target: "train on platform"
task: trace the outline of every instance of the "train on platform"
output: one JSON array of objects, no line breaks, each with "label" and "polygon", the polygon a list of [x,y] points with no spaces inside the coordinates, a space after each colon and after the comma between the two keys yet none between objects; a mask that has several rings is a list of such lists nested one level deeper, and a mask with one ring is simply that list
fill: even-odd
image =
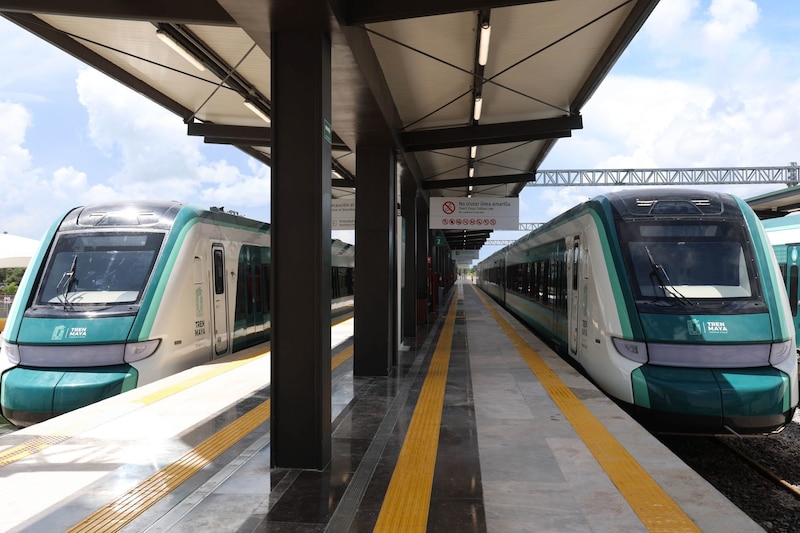
[{"label": "train on platform", "polygon": [[791,421],[798,402],[798,364],[790,306],[777,262],[761,223],[747,203],[732,195],[681,188],[651,188],[616,192],[598,196],[573,208],[482,261],[477,267],[479,287],[525,322],[649,430],[657,432],[764,435],[779,431]]},{"label": "train on platform", "polygon": [[794,215],[787,215],[782,217],[769,219],[762,221],[765,230],[775,253],[784,281],[791,309],[792,320],[795,327],[795,339],[800,341],[800,317],[798,313],[798,308],[800,295],[798,291],[800,263],[800,216]]},{"label": "train on platform", "polygon": [[[27,426],[132,389],[189,368],[264,343],[270,339],[270,225],[214,208],[208,210],[176,202],[139,201],[91,205],[72,209],[52,224],[25,272],[4,328],[0,360],[0,413],[15,426]],[[332,314],[352,310],[353,295],[354,247],[335,239],[332,243]]]}]

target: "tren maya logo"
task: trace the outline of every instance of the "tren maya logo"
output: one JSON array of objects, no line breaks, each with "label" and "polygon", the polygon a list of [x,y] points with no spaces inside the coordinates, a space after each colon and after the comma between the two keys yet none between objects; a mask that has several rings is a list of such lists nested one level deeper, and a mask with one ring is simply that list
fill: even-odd
[{"label": "tren maya logo", "polygon": [[68,328],[63,325],[58,325],[53,330],[51,336],[51,340],[57,341],[62,340],[66,337],[70,339],[83,338],[87,337],[87,327],[74,327]]},{"label": "tren maya logo", "polygon": [[707,321],[704,323],[697,319],[689,319],[687,322],[687,327],[689,335],[699,336],[705,333],[708,334],[727,334],[728,330],[724,321]]}]

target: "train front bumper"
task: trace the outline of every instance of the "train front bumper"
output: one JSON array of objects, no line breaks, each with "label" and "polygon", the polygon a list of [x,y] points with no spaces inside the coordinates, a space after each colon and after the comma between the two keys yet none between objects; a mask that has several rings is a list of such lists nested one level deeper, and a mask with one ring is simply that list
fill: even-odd
[{"label": "train front bumper", "polygon": [[636,369],[632,374],[634,405],[636,415],[644,425],[656,431],[675,432],[764,434],[783,428],[792,418],[795,409],[791,402],[791,389],[790,376],[774,367],[719,369],[693,368],[645,365]]},{"label": "train front bumper", "polygon": [[2,415],[14,425],[24,427],[85,406],[135,388],[138,381],[138,371],[126,364],[105,367],[83,368],[37,368],[15,367],[5,372],[0,379],[0,404]]}]

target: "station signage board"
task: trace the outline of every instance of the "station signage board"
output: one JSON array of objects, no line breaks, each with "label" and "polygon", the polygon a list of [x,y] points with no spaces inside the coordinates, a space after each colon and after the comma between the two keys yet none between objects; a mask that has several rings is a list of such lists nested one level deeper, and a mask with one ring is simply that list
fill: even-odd
[{"label": "station signage board", "polygon": [[332,199],[331,210],[331,230],[355,230],[355,196],[346,198]]},{"label": "station signage board", "polygon": [[429,228],[434,229],[496,230],[519,230],[519,198],[470,198],[448,197],[431,197],[430,202]]}]

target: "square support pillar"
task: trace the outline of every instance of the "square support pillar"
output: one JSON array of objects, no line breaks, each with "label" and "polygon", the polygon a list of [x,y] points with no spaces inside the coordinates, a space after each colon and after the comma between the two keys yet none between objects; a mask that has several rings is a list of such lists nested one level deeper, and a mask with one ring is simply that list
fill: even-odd
[{"label": "square support pillar", "polygon": [[389,374],[397,353],[396,312],[397,305],[395,257],[396,167],[395,155],[392,146],[368,146],[358,145],[356,151],[356,165],[358,180],[356,192],[356,249],[354,293],[354,376],[385,376]]},{"label": "square support pillar", "polygon": [[273,31],[271,38],[272,124],[271,236],[272,292],[271,460],[274,467],[324,470],[331,458],[331,149],[330,129],[331,109],[331,54],[329,37],[321,30],[308,28]]},{"label": "square support pillar", "polygon": [[417,277],[416,283],[417,299],[417,320],[418,324],[427,324],[429,315],[430,287],[430,269],[432,265],[429,262],[431,255],[429,243],[429,209],[427,203],[422,195],[418,195],[416,200],[417,208],[417,223],[416,227],[417,235],[416,243],[417,249],[415,273]]}]

